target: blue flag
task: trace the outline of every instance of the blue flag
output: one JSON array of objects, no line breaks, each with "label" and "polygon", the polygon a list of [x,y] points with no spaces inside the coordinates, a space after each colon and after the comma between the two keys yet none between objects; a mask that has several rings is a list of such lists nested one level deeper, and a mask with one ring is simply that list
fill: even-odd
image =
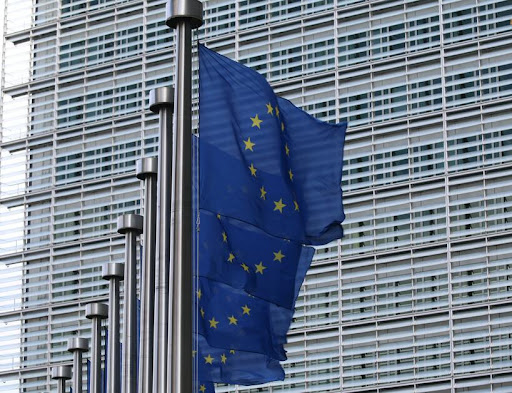
[{"label": "blue flag", "polygon": [[244,385],[251,385],[264,383],[284,379],[284,372],[280,365],[279,361],[258,353],[254,353],[235,350],[227,348],[223,349],[210,346],[203,336],[199,334],[198,339],[198,351],[195,355],[197,363],[198,371],[201,381],[233,383]]},{"label": "blue flag", "polygon": [[200,217],[200,240],[199,249],[200,261],[199,272],[200,276],[224,283],[238,289],[242,289],[254,296],[293,311],[295,302],[306,272],[309,267],[314,251],[312,247],[305,247],[298,243],[269,235],[257,228],[241,221],[222,216],[217,216],[208,211],[201,210]]},{"label": "blue flag", "polygon": [[306,244],[323,244],[342,237],[341,223],[344,218],[342,203],[341,180],[346,123],[330,124],[319,121],[284,99],[277,97],[265,79],[256,72],[199,45],[200,77],[200,204],[201,209],[249,223],[272,235]]},{"label": "blue flag", "polygon": [[250,295],[245,292],[212,280],[200,278],[199,283],[199,288],[196,294],[199,305],[200,316],[198,320],[198,332],[205,337],[208,343],[213,347],[234,349],[265,354],[275,359],[282,360],[287,359],[282,345],[286,343],[286,335],[294,312]]},{"label": "blue flag", "polygon": [[277,97],[263,77],[251,70],[207,49],[200,45],[200,119],[199,162],[196,142],[194,146],[194,219],[198,224],[194,233],[194,260],[198,260],[196,296],[196,360],[199,381],[252,385],[284,379],[284,372],[278,361],[286,359],[284,347],[299,290],[315,251],[306,245],[327,243],[342,236],[341,223],[344,219],[341,188],[342,161],[346,124],[329,124],[318,121],[282,98]]}]

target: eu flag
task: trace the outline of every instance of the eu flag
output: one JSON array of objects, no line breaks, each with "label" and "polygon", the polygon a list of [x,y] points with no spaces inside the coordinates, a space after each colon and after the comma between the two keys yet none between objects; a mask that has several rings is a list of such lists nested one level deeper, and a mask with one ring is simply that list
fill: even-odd
[{"label": "eu flag", "polygon": [[227,348],[217,348],[210,346],[204,337],[200,335],[198,337],[198,352],[193,354],[197,363],[198,372],[201,381],[214,382],[228,382],[246,385],[251,385],[264,383],[284,379],[284,373],[279,363],[279,361],[258,353],[241,351]]},{"label": "eu flag", "polygon": [[277,97],[265,79],[256,72],[199,45],[200,77],[200,204],[202,209],[249,223],[272,235],[306,244],[323,244],[342,237],[341,223],[344,218],[342,203],[341,179],[346,123],[330,124],[319,121],[284,99]]},{"label": "eu flag", "polygon": [[254,296],[293,311],[296,298],[306,272],[309,267],[314,251],[312,247],[305,247],[299,243],[272,236],[253,226],[238,220],[214,214],[205,210],[201,210],[200,217],[200,242],[199,247],[200,261],[199,272],[200,276],[224,283],[238,289],[242,289]]},{"label": "eu flag", "polygon": [[264,78],[253,71],[199,45],[200,83],[199,159],[197,153],[194,169],[196,200],[194,213],[198,224],[195,233],[195,255],[198,260],[195,291],[197,310],[195,327],[197,340],[196,362],[200,381],[239,384],[257,384],[285,378],[279,361],[287,359],[284,347],[299,290],[312,259],[313,249],[307,245],[325,244],[342,236],[341,222],[344,218],[340,185],[346,124],[329,124],[318,121],[286,100],[276,96]]}]

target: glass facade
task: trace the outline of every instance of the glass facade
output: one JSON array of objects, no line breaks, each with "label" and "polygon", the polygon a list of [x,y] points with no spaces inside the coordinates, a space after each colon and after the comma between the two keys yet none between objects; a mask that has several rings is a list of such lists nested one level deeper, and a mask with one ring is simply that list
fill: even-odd
[{"label": "glass facade", "polygon": [[[258,71],[269,80],[277,92],[324,121],[349,121],[343,177],[344,200],[347,216],[344,239],[319,248],[303,286],[289,338],[285,381],[258,387],[217,386],[218,392],[508,393],[512,391],[512,103],[512,0],[204,0],[205,23],[196,36],[210,47]],[[107,287],[100,277],[102,263],[123,260],[123,239],[114,232],[117,215],[142,211],[140,185],[134,174],[137,157],[156,155],[158,119],[146,109],[151,88],[173,84],[173,33],[164,25],[164,0],[5,0],[0,150],[0,392],[36,392],[57,390],[48,376],[51,363],[71,361],[65,342],[70,335],[90,335],[90,322],[84,318],[84,304],[107,298]]]}]

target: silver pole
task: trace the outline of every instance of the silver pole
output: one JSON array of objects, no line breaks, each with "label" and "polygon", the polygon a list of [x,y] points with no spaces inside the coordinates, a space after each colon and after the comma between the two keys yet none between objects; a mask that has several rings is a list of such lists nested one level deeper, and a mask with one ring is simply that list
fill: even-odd
[{"label": "silver pole", "polygon": [[128,214],[117,217],[117,231],[122,234],[126,235],[125,239],[124,292],[123,350],[122,373],[122,393],[136,393],[137,389],[137,308],[136,283],[137,281],[136,270],[137,266],[136,255],[136,236],[142,233],[143,225],[143,221],[142,216],[134,214]]},{"label": "silver pole", "polygon": [[148,157],[137,161],[136,170],[137,177],[144,181],[145,185],[144,202],[145,200],[144,211],[144,261],[142,269],[141,287],[141,323],[140,330],[141,346],[139,354],[139,378],[138,393],[145,393],[153,391],[153,348],[154,326],[155,288],[155,264],[156,242],[156,222],[157,200],[157,181],[158,157]]},{"label": "silver pole", "polygon": [[68,338],[67,347],[68,351],[73,353],[73,379],[72,383],[73,389],[73,393],[82,393],[82,384],[83,380],[82,373],[82,368],[83,364],[82,359],[82,353],[88,351],[89,347],[87,339],[78,337]]},{"label": "silver pole", "polygon": [[102,275],[103,279],[109,280],[109,292],[108,341],[107,370],[107,393],[120,393],[120,341],[119,335],[120,327],[120,282],[124,276],[124,267],[122,263],[109,263],[102,266]]},{"label": "silver pole", "polygon": [[52,372],[51,376],[53,380],[54,379],[57,380],[58,386],[58,393],[65,393],[65,386],[66,380],[72,379],[71,378],[71,366],[57,366],[52,368]]},{"label": "silver pole", "polygon": [[167,26],[176,29],[176,49],[175,132],[176,144],[173,150],[173,217],[174,221],[173,238],[172,290],[170,298],[172,312],[170,318],[171,337],[167,355],[171,359],[168,368],[168,380],[167,391],[173,393],[187,393],[192,391],[193,382],[192,367],[192,312],[193,308],[192,297],[192,198],[191,153],[192,121],[191,115],[192,97],[192,28],[198,28],[202,23],[202,3],[197,0],[169,0],[167,4]]},{"label": "silver pole", "polygon": [[160,128],[159,141],[157,213],[156,252],[157,272],[155,292],[156,296],[155,334],[157,338],[154,342],[154,372],[153,391],[159,393],[166,393],[167,369],[168,318],[169,310],[169,279],[170,257],[171,209],[171,181],[172,159],[172,126],[173,100],[174,90],[169,87],[161,87],[150,91],[150,110],[160,115],[159,130]]},{"label": "silver pole", "polygon": [[92,320],[91,356],[91,368],[90,379],[91,393],[101,393],[101,339],[101,319],[107,318],[108,314],[108,309],[107,305],[100,303],[86,304],[86,311],[85,313],[87,318]]}]

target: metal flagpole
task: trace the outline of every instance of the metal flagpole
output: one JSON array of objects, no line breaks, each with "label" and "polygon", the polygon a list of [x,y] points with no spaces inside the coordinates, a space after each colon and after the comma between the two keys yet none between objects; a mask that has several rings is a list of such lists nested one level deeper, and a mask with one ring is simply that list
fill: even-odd
[{"label": "metal flagpole", "polygon": [[156,330],[155,334],[154,349],[153,392],[166,393],[167,352],[169,300],[170,239],[171,227],[171,194],[172,148],[172,119],[174,90],[169,87],[161,87],[150,91],[149,103],[151,112],[159,113],[159,154],[158,161],[157,206],[156,269],[155,300],[156,304],[155,325]]},{"label": "metal flagpole", "polygon": [[116,393],[120,392],[120,340],[119,336],[120,324],[120,282],[124,276],[124,267],[122,263],[109,263],[102,266],[102,275],[103,279],[109,280],[109,300],[108,333],[107,377],[107,393]]},{"label": "metal flagpole", "polygon": [[168,26],[176,30],[176,44],[175,111],[174,133],[176,142],[173,151],[173,215],[174,225],[173,230],[172,289],[170,293],[171,314],[169,320],[171,335],[167,349],[169,358],[167,392],[174,393],[192,393],[192,347],[193,343],[192,328],[192,198],[191,153],[192,119],[191,109],[192,101],[192,29],[202,25],[202,3],[197,0],[168,0],[166,12]]},{"label": "metal flagpole", "polygon": [[117,222],[117,231],[125,235],[124,296],[123,346],[122,363],[122,393],[136,393],[137,389],[137,318],[136,273],[136,239],[137,235],[141,234],[143,229],[143,221],[142,216],[134,214],[126,214],[118,217]]},{"label": "metal flagpole", "polygon": [[101,393],[101,323],[101,319],[107,318],[108,314],[108,309],[107,305],[100,303],[86,304],[86,318],[92,319],[91,357],[91,371],[90,375],[91,385],[91,389],[90,393]]},{"label": "metal flagpole", "polygon": [[154,325],[155,289],[155,263],[156,241],[156,222],[157,200],[157,181],[158,157],[148,157],[137,161],[136,168],[137,177],[145,182],[144,191],[144,241],[143,245],[144,249],[144,261],[141,274],[141,321],[140,328],[141,346],[139,356],[139,380],[138,393],[145,393],[153,391],[153,347]]},{"label": "metal flagpole", "polygon": [[72,384],[74,393],[82,393],[82,368],[83,364],[82,359],[82,353],[88,351],[89,347],[88,344],[88,340],[84,338],[74,337],[68,339],[67,346],[67,350],[73,353],[73,379]]},{"label": "metal flagpole", "polygon": [[57,380],[58,386],[58,393],[65,393],[65,386],[66,380],[72,379],[71,378],[71,366],[57,366],[52,368],[52,375],[51,373],[52,379],[53,379]]}]

